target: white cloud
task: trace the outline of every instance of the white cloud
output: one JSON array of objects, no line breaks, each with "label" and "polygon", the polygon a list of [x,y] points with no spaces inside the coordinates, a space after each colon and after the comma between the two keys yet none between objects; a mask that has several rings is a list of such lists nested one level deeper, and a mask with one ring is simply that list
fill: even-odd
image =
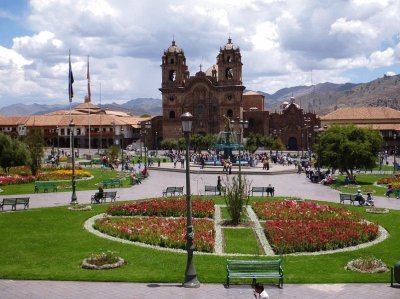
[{"label": "white cloud", "polygon": [[314,83],[329,81],[338,83],[348,81],[346,74],[356,69],[370,69],[386,67],[393,71],[400,62],[400,45],[399,40],[400,6],[397,0],[355,0],[349,1],[285,0],[213,1],[179,0],[171,2],[162,1],[90,0],[56,0],[31,0],[27,15],[26,27],[34,34],[14,37],[11,49],[0,46],[0,106],[7,104],[10,99],[17,103],[21,99],[56,101],[65,99],[68,64],[68,48],[72,49],[72,65],[75,78],[76,100],[82,100],[86,93],[86,56],[90,54],[93,90],[98,90],[101,81],[104,100],[115,101],[141,97],[160,97],[161,71],[159,67],[163,50],[169,46],[173,36],[179,46],[183,47],[191,73],[195,73],[200,63],[206,68],[214,63],[220,47],[225,44],[230,33],[234,43],[240,46],[243,59],[243,83],[247,88],[272,92],[279,88],[309,83],[312,69]]}]

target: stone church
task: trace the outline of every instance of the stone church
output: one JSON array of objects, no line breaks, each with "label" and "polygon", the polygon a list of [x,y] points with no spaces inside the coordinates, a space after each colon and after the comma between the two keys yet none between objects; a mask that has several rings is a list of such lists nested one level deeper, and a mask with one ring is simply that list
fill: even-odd
[{"label": "stone church", "polygon": [[186,58],[183,49],[177,46],[174,39],[162,57],[162,83],[161,87],[163,114],[161,119],[162,123],[162,139],[182,137],[180,115],[185,112],[190,112],[193,116],[193,133],[204,134],[216,134],[224,130],[227,119],[244,119],[249,121],[249,128],[244,131],[245,137],[252,133],[258,133],[280,138],[287,148],[291,150],[305,149],[315,138],[314,126],[320,126],[319,118],[313,113],[305,113],[295,102],[293,97],[290,102],[285,102],[280,113],[271,113],[265,110],[265,102],[264,95],[250,91],[244,92],[245,88],[242,81],[242,58],[239,47],[233,44],[230,37],[227,43],[220,49],[216,59],[216,64],[205,71],[199,70],[194,76],[190,75],[186,62]]}]

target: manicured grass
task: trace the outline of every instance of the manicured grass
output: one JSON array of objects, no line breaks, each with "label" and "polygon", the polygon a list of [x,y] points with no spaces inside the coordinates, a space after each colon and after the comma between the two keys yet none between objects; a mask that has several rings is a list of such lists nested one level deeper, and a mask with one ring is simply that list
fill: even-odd
[{"label": "manicured grass", "polygon": [[253,229],[249,228],[243,228],[239,229],[233,228],[223,228],[224,241],[225,245],[224,252],[229,253],[238,253],[259,255],[263,252],[259,245],[255,234]]},{"label": "manicured grass", "polygon": [[[83,229],[83,224],[85,220],[94,215],[105,211],[107,205],[95,205],[92,211],[80,212],[69,212],[66,207],[35,209],[10,213],[0,213],[0,250],[2,257],[0,272],[0,279],[39,279],[62,280],[115,281],[150,282],[165,282],[182,283],[186,262],[186,254],[169,252],[139,247],[134,245],[119,243],[95,236]],[[388,214],[377,215],[365,213],[364,208],[347,205],[346,208],[359,213],[364,217],[385,227],[390,232],[390,237],[383,242],[367,248],[349,252],[310,256],[282,256],[286,283],[340,283],[351,282],[370,283],[389,282],[390,273],[374,274],[366,274],[356,273],[344,270],[347,262],[358,257],[372,255],[383,260],[388,266],[392,266],[399,258],[398,251],[400,247],[400,211],[392,211]],[[195,254],[195,263],[200,281],[206,283],[225,283],[226,268],[226,257]],[[127,261],[126,265],[118,269],[103,271],[84,270],[80,268],[81,260],[91,254],[106,250],[115,251]],[[240,259],[274,259],[278,257],[263,257],[240,257]],[[268,199],[252,198],[251,200],[272,200]],[[273,280],[264,280],[269,284]]]},{"label": "manicured grass", "polygon": [[344,193],[356,193],[359,188],[364,195],[369,191],[374,191],[372,195],[379,196],[383,196],[386,191],[386,188],[375,185],[374,184],[378,179],[392,176],[389,174],[384,175],[368,174],[357,174],[356,177],[358,187],[352,188],[345,187],[344,182],[345,176],[340,176],[334,177],[337,179],[337,183],[333,184],[332,188],[336,189]]},{"label": "manicured grass", "polygon": [[[98,188],[97,184],[101,182],[106,179],[115,178],[119,176],[121,172],[114,170],[106,170],[99,168],[83,168],[83,170],[90,172],[94,177],[93,179],[85,180],[77,180],[76,185],[77,191],[88,190],[94,190]],[[5,191],[1,193],[2,195],[19,194],[29,194],[34,193],[34,182],[29,183],[25,184],[5,185],[0,187]],[[64,181],[56,182],[57,186],[61,187],[60,191],[64,191],[71,190],[71,181]],[[122,181],[123,183],[123,187],[129,187],[130,183],[129,179],[126,179]]]},{"label": "manicured grass", "polygon": [[[222,207],[221,210],[221,215],[222,219],[226,220],[230,220],[231,218],[228,211],[226,207]],[[242,220],[245,221],[248,219],[247,215],[245,212],[242,217]]]}]

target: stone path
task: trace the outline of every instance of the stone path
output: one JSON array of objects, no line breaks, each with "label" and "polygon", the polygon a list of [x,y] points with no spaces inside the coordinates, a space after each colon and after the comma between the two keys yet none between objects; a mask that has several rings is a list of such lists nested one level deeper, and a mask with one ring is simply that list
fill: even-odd
[{"label": "stone path", "polygon": [[[164,298],[168,299],[187,298],[222,298],[253,298],[252,291],[249,286],[235,286],[229,289],[219,284],[204,284],[198,289],[185,289],[175,284],[150,284],[103,282],[71,282],[49,281],[26,281],[0,280],[0,299],[27,298],[31,299],[62,298],[78,299],[93,298]],[[312,299],[349,298],[353,299],[362,298],[400,298],[400,288],[390,288],[389,284],[307,284],[285,285],[282,290],[268,284],[266,288],[271,298],[300,298]],[[293,173],[282,175],[247,175],[253,186],[274,185],[276,192],[276,196],[293,196],[316,199],[331,202],[339,202],[339,192],[328,187],[312,183],[302,174]],[[149,179],[144,180],[142,184],[130,188],[118,189],[119,200],[134,200],[144,198],[160,197],[162,190],[169,186],[184,186],[185,174],[180,172],[169,172],[152,170]],[[69,204],[72,192],[49,193],[31,194],[31,208],[50,207]],[[216,185],[218,174],[211,174],[193,173],[191,177],[191,185],[193,194],[203,194],[204,185]],[[376,206],[394,209],[400,209],[400,200],[390,199],[383,197],[375,197]],[[90,197],[95,191],[77,191],[79,203],[90,203]]]}]

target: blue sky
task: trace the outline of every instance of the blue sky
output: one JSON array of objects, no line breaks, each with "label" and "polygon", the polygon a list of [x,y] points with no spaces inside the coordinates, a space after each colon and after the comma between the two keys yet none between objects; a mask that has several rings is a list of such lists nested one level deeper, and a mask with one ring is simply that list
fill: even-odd
[{"label": "blue sky", "polygon": [[333,0],[329,1],[311,0],[202,0],[177,0],[173,1],[149,0],[0,0],[0,107],[15,103],[64,103],[67,98],[68,48],[72,53],[72,64],[75,80],[75,101],[82,102],[86,93],[86,58],[90,56],[93,102],[99,103],[101,85],[103,102],[122,102],[139,97],[161,98],[159,90],[161,78],[160,62],[164,49],[168,48],[174,35],[178,46],[184,49],[191,75],[197,72],[200,62],[206,69],[214,64],[220,47],[226,43],[229,35],[241,49],[243,65],[243,84],[249,89],[272,93],[282,88],[298,85],[308,85],[312,82],[357,83],[370,81],[386,74],[391,75],[400,73],[400,5],[397,0]]}]

